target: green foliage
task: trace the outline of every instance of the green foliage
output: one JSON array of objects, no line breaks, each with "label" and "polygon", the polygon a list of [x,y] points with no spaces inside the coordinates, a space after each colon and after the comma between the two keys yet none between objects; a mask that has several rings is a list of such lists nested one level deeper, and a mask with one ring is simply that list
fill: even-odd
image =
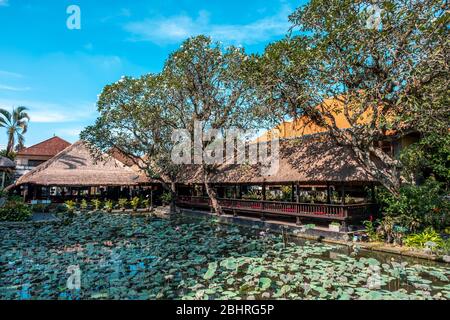
[{"label": "green foliage", "polygon": [[94,199],[90,202],[92,202],[92,207],[96,210],[94,211],[98,211],[101,207],[101,203],[102,204],[101,200],[97,199]]},{"label": "green foliage", "polygon": [[428,227],[423,231],[419,233],[409,235],[404,239],[404,244],[410,247],[422,248],[435,246],[437,247],[441,247],[444,245],[444,241],[438,233],[430,227]]},{"label": "green foliage", "polygon": [[385,216],[392,218],[395,223],[408,228],[412,232],[418,231],[430,226],[437,230],[441,230],[450,224],[450,202],[444,197],[445,193],[442,189],[442,184],[429,177],[423,185],[405,185],[401,187],[399,195],[395,195],[381,189],[378,194],[379,200],[382,206],[382,211]]},{"label": "green foliage", "polygon": [[118,203],[120,208],[122,209],[126,209],[126,208],[128,204],[128,199],[124,198],[119,198]]},{"label": "green foliage", "polygon": [[[6,128],[7,136],[7,146],[6,153],[8,157],[12,157],[15,150],[23,148],[25,139],[24,135],[27,131],[30,118],[27,112],[28,108],[21,106],[15,108],[14,106],[11,113],[7,110],[0,108],[0,127]],[[15,144],[17,139],[17,145]]]},{"label": "green foliage", "polygon": [[444,182],[448,189],[450,186],[450,134],[447,127],[441,132],[433,132],[429,134],[425,134],[418,142],[412,144],[403,150],[400,156],[401,161],[404,167],[405,176],[411,176],[419,178],[427,178],[431,173],[435,176],[437,180]]},{"label": "green foliage", "polygon": [[105,208],[107,212],[111,212],[113,208],[114,204],[112,200],[106,200],[105,203]]},{"label": "green foliage", "polygon": [[242,195],[243,200],[244,199],[253,200],[261,200],[262,198],[261,194],[253,190],[250,190],[250,191]]},{"label": "green foliage", "polygon": [[378,241],[380,240],[380,236],[378,232],[374,222],[372,221],[364,221],[363,223],[365,227],[365,230],[368,236],[370,241]]},{"label": "green foliage", "polygon": [[440,248],[441,249],[443,254],[448,255],[450,255],[450,238],[448,238],[444,240],[443,241],[441,245]]},{"label": "green foliage", "polygon": [[172,199],[172,194],[169,192],[164,192],[161,196],[161,201],[164,202],[162,203],[166,205],[170,203],[171,203]]},{"label": "green foliage", "polygon": [[149,208],[150,206],[150,200],[148,199],[144,199],[142,202],[142,203],[144,207],[145,208]]},{"label": "green foliage", "polygon": [[[291,36],[266,46],[264,54],[255,56],[250,63],[249,82],[255,87],[256,98],[267,116],[278,119],[289,117],[306,117],[308,121],[326,130],[338,142],[354,150],[360,164],[373,174],[390,192],[397,193],[402,180],[398,173],[399,161],[372,147],[388,130],[401,128],[407,131],[425,133],[447,131],[450,112],[448,106],[449,66],[443,53],[446,49],[448,12],[442,9],[443,2],[439,0],[412,1],[407,3],[384,1],[377,3],[381,10],[381,24],[375,27],[368,27],[371,13],[369,1],[311,0],[289,16],[295,36]],[[343,114],[350,123],[344,136],[336,125]],[[443,171],[448,169],[438,162],[438,166]],[[379,160],[383,162],[383,166],[377,165]],[[330,104],[330,98],[335,98],[334,102]]]},{"label": "green foliage", "polygon": [[0,209],[0,221],[26,221],[30,219],[32,215],[32,211],[30,207],[25,203],[21,197],[16,196],[12,196],[7,199],[5,203]]},{"label": "green foliage", "polygon": [[282,186],[281,188],[282,196],[282,200],[285,201],[291,201],[292,194],[293,188],[292,186]]},{"label": "green foliage", "polygon": [[140,202],[140,199],[137,197],[135,197],[131,199],[130,204],[133,210],[136,211],[139,206]]},{"label": "green foliage", "polygon": [[9,158],[9,159],[14,161],[16,156],[16,152],[12,151],[13,152],[8,153],[6,149],[2,149],[1,151],[0,149],[0,156],[4,157]]},{"label": "green foliage", "polygon": [[85,211],[87,209],[88,205],[87,201],[85,200],[87,199],[82,199],[80,205],[81,210]]}]

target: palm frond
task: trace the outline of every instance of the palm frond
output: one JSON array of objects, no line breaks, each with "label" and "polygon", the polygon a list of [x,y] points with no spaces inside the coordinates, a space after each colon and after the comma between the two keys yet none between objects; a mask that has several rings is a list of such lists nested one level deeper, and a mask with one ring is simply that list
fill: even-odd
[{"label": "palm frond", "polygon": [[0,108],[0,114],[9,122],[11,122],[11,113],[7,110]]}]

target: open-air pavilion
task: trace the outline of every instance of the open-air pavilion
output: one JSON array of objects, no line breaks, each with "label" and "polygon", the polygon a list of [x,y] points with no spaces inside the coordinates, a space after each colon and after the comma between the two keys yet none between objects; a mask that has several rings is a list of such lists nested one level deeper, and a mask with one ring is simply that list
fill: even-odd
[{"label": "open-air pavilion", "polygon": [[[302,220],[327,221],[339,221],[344,228],[351,223],[367,219],[376,214],[377,210],[374,204],[374,187],[377,183],[358,163],[350,149],[339,147],[324,139],[313,139],[305,137],[301,139],[286,139],[280,141],[279,169],[273,175],[265,176],[261,173],[261,165],[248,165],[226,164],[219,166],[210,181],[212,186],[216,189],[220,204],[225,212],[231,212],[235,215],[242,213],[255,215],[263,219],[269,215],[293,219],[298,223]],[[207,196],[202,180],[203,172],[201,166],[191,166],[189,170],[184,171],[178,182],[178,206],[196,209],[211,209],[211,202]]]},{"label": "open-air pavilion", "polygon": [[86,143],[78,141],[65,149],[52,158],[21,177],[9,189],[21,194],[26,201],[35,200],[49,200],[53,202],[62,202],[69,199],[90,199],[95,198],[116,200],[121,197],[129,198],[137,194],[142,195],[158,189],[158,184],[152,182],[142,173],[121,162],[108,154],[103,154],[100,159],[94,159]]}]

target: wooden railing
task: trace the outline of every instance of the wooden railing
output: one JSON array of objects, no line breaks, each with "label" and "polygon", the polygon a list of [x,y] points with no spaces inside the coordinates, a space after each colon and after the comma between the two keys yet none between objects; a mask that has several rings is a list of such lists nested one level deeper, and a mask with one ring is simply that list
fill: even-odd
[{"label": "wooden railing", "polygon": [[[219,198],[218,201],[220,206],[225,210],[236,212],[254,212],[302,217],[308,217],[321,218],[331,220],[348,220],[368,218],[370,214],[373,214],[372,209],[373,205],[368,203],[358,204],[324,204],[302,203],[254,200],[234,199],[225,199]],[[178,196],[177,201],[178,205],[182,206],[207,208],[211,207],[211,203],[210,199],[206,197],[186,196]]]}]

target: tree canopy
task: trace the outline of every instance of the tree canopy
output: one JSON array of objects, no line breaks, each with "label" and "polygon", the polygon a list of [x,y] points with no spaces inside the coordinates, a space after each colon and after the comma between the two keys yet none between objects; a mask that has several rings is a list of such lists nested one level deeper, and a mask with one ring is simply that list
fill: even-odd
[{"label": "tree canopy", "polygon": [[[448,61],[448,11],[445,2],[436,0],[412,1],[382,1],[376,9],[369,1],[345,0],[313,0],[298,9],[289,17],[292,24],[292,33],[290,37],[269,45],[259,61],[255,66],[254,81],[262,101],[270,110],[271,115],[286,117],[306,116],[310,121],[324,128],[340,144],[350,146],[365,169],[392,192],[398,192],[402,179],[400,162],[377,147],[377,143],[389,134],[401,135],[413,131],[421,132],[447,129],[449,116],[448,103],[449,72]],[[343,114],[350,127],[345,131],[336,124],[336,117]],[[379,17],[379,24],[372,24],[375,8]]]}]

